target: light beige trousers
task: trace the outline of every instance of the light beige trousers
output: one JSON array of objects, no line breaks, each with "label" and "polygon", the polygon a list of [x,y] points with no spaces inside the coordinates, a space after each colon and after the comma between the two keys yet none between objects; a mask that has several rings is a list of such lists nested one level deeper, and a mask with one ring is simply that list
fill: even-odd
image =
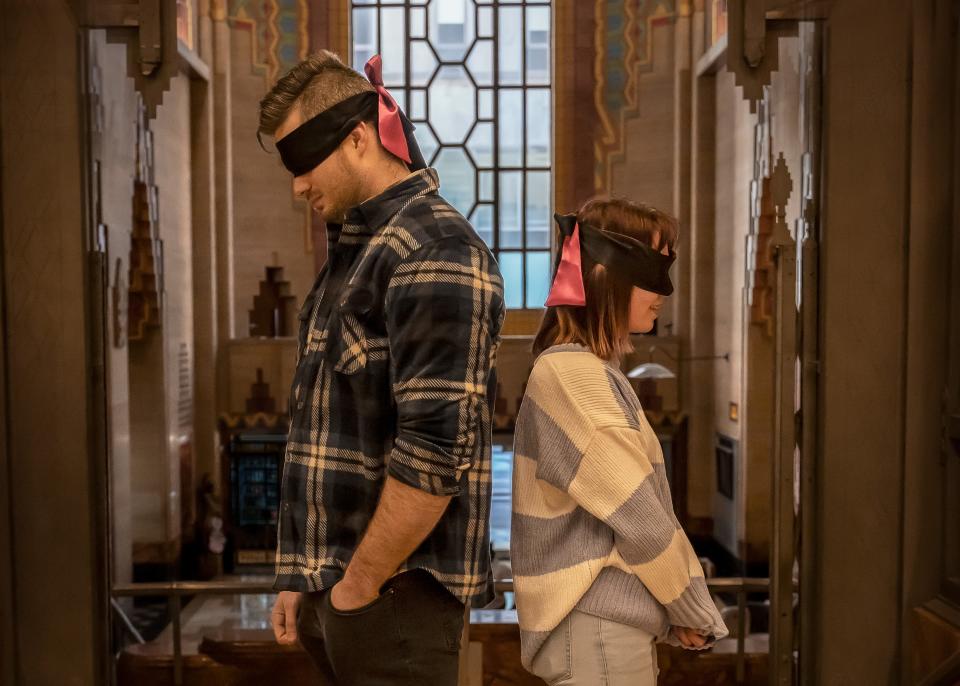
[{"label": "light beige trousers", "polygon": [[654,636],[647,631],[573,610],[548,638],[531,665],[531,671],[552,686],[656,686],[658,670]]}]

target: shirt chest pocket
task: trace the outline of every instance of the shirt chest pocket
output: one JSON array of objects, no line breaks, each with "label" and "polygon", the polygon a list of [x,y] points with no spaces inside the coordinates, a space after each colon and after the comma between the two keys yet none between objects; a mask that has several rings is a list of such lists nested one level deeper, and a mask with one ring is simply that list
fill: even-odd
[{"label": "shirt chest pocket", "polygon": [[383,321],[381,308],[377,307],[372,293],[365,288],[350,287],[345,292],[339,304],[339,321],[338,334],[331,347],[331,358],[335,372],[347,375],[355,375],[365,371],[372,371],[388,361],[389,349]]}]

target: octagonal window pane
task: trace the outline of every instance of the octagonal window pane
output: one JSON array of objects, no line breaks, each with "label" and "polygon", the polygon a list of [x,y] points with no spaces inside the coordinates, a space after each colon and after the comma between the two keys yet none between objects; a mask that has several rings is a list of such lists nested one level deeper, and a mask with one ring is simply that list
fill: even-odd
[{"label": "octagonal window pane", "polygon": [[424,158],[428,164],[431,164],[435,153],[439,147],[439,143],[426,122],[421,123],[416,123],[414,133]]},{"label": "octagonal window pane", "polygon": [[478,124],[470,136],[467,146],[472,156],[478,167],[491,167],[493,164],[493,125],[488,122],[483,122]]},{"label": "octagonal window pane", "polygon": [[428,117],[441,142],[447,144],[462,143],[473,123],[475,114],[475,89],[462,66],[443,66],[429,88]]},{"label": "octagonal window pane", "polygon": [[433,166],[437,169],[440,180],[440,191],[444,198],[465,216],[469,214],[475,202],[475,170],[462,148],[458,147],[444,147],[440,152]]},{"label": "octagonal window pane", "polygon": [[430,40],[443,61],[458,61],[463,59],[472,43],[475,34],[473,4],[470,0],[433,0],[428,7],[428,19]]},{"label": "octagonal window pane", "polygon": [[489,40],[480,40],[475,44],[470,53],[467,60],[467,65],[471,74],[478,85],[483,86],[489,86],[493,85],[493,41]]},{"label": "octagonal window pane", "polygon": [[437,67],[437,63],[436,58],[432,50],[426,41],[416,40],[411,43],[411,71],[410,76],[412,85],[417,86],[426,86]]}]

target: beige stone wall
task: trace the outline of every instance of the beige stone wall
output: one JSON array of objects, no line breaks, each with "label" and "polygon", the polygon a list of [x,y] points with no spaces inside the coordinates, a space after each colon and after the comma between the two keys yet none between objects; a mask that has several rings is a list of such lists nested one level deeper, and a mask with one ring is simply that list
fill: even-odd
[{"label": "beige stone wall", "polygon": [[730,353],[730,363],[717,362],[714,366],[714,425],[716,430],[737,440],[741,439],[741,425],[729,419],[729,403],[734,402],[742,405],[743,322],[746,238],[750,221],[750,185],[754,170],[754,128],[757,120],[735,84],[733,75],[725,70],[717,76],[716,99],[716,116],[715,187],[713,191],[715,207],[715,245],[714,308],[715,326],[714,343],[717,354]]},{"label": "beige stone wall", "polygon": [[167,412],[165,348],[163,334],[159,331],[150,331],[144,340],[133,342],[129,349],[130,408],[130,476],[132,544],[134,551],[134,562],[156,561],[156,545],[165,543],[168,539],[168,510],[172,505],[170,494],[171,485],[169,476],[171,467],[168,461],[168,416]]},{"label": "beige stone wall", "polygon": [[674,78],[675,32],[673,22],[658,22],[651,27],[651,51],[649,63],[640,68],[638,78],[638,106],[636,112],[627,116],[624,129],[624,153],[612,157],[611,174],[611,194],[649,203],[669,213],[673,208],[674,127]]},{"label": "beige stone wall", "polygon": [[251,386],[257,382],[257,369],[261,370],[263,382],[269,385],[270,397],[276,401],[276,412],[285,414],[288,410],[290,391],[296,366],[297,343],[295,338],[263,339],[250,338],[233,340],[225,345],[229,382],[227,393],[228,401],[227,412],[238,414],[246,414],[246,400],[252,397]]},{"label": "beige stone wall", "polygon": [[180,463],[182,450],[191,450],[193,435],[193,378],[191,372],[193,361],[193,320],[190,129],[190,101],[189,78],[181,73],[174,78],[151,126],[154,132],[155,148],[155,182],[158,186],[160,199],[160,236],[164,243],[164,284],[163,345],[166,426],[164,449],[159,458],[166,466],[161,484],[165,484],[165,523],[167,540],[180,539],[180,507],[182,499],[192,498],[194,494],[181,492]]},{"label": "beige stone wall", "polygon": [[[103,220],[106,225],[109,287],[108,302],[108,396],[110,404],[110,446],[113,531],[114,575],[118,580],[129,581],[132,575],[132,509],[130,449],[131,444],[129,375],[129,360],[125,329],[126,313],[122,311],[129,278],[129,262],[132,209],[132,198],[136,145],[136,103],[133,81],[126,75],[126,47],[122,44],[107,42],[106,31],[98,30],[90,34],[91,58],[101,72],[103,127],[97,152],[101,165],[101,196]],[[118,346],[113,341],[117,322],[121,325],[122,344]]]},{"label": "beige stone wall", "polygon": [[524,387],[535,358],[531,351],[532,337],[526,336],[508,336],[502,341],[497,360],[497,376],[500,387],[500,393],[498,397],[506,400],[508,412],[515,414],[518,410]]},{"label": "beige stone wall", "polygon": [[[173,79],[155,118],[149,124],[154,136],[154,181],[158,190],[160,238],[163,242],[163,298],[161,327],[149,331],[144,340],[129,343],[131,453],[132,539],[142,561],[152,560],[156,555],[155,545],[180,539],[180,507],[183,498],[193,498],[193,493],[182,493],[180,471],[181,451],[190,451],[193,437],[192,405],[194,392],[191,370],[193,355],[193,332],[190,122],[189,78],[180,73]],[[133,194],[128,190],[126,203]]]},{"label": "beige stone wall", "polygon": [[[729,354],[729,361],[701,362],[710,365],[713,374],[711,446],[717,432],[738,442],[734,468],[734,502],[717,492],[715,480],[710,487],[715,538],[733,553],[740,556],[740,543],[745,537],[745,484],[749,477],[744,467],[747,449],[743,439],[743,422],[750,412],[749,399],[744,396],[743,383],[745,343],[744,303],[746,239],[750,223],[750,185],[754,172],[754,128],[757,120],[735,84],[733,75],[724,69],[717,74],[715,88],[715,145],[713,156],[715,186],[712,190],[714,210],[713,243],[713,277],[712,300],[703,305],[712,308],[714,354]],[[730,403],[736,403],[739,409],[739,420],[730,418]],[[700,462],[696,468],[713,475],[713,467]]]},{"label": "beige stone wall", "polygon": [[[623,197],[649,204],[669,213],[676,213],[676,202],[674,180],[678,160],[675,154],[676,120],[676,28],[675,19],[653,22],[649,27],[649,55],[638,56],[637,79],[638,102],[636,108],[628,108],[624,116],[622,151],[611,155],[610,193],[617,197]],[[659,318],[659,332],[669,335],[674,329],[675,311],[672,302],[668,301]],[[685,241],[690,227],[681,223],[680,240]],[[682,243],[678,259],[685,260]]]},{"label": "beige stone wall", "polygon": [[[192,407],[193,317],[191,205],[190,97],[188,76],[181,74],[173,79],[155,118],[148,123],[154,135],[155,177],[159,200],[159,231],[163,246],[163,326],[149,332],[145,341],[129,342],[126,329],[125,311],[128,282],[136,151],[137,98],[132,79],[127,76],[127,46],[101,30],[91,33],[91,58],[100,70],[103,129],[94,144],[93,155],[100,161],[102,214],[108,240],[109,280],[107,349],[114,568],[117,580],[130,580],[134,551],[180,538],[180,501],[193,495],[181,493],[180,451],[189,451],[193,433]],[[119,347],[114,341],[117,319],[124,330]]]},{"label": "beige stone wall", "polygon": [[[241,338],[248,336],[250,311],[261,280],[265,279],[265,267],[277,264],[284,267],[284,278],[289,281],[298,305],[308,295],[316,274],[307,205],[293,197],[290,174],[282,167],[276,152],[269,154],[259,147],[256,136],[260,100],[270,88],[263,74],[252,62],[252,34],[247,24],[234,24],[230,30],[231,53],[231,83],[233,143],[234,223],[234,288],[235,336]],[[265,139],[268,149],[272,150],[271,139]]]}]

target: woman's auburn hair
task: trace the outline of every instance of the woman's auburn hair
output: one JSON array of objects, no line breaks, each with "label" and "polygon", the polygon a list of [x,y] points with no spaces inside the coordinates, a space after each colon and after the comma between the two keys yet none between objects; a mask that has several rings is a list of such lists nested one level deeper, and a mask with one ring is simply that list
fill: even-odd
[{"label": "woman's auburn hair", "polygon": [[[630,351],[629,313],[633,284],[625,275],[615,273],[603,265],[594,261],[582,250],[581,261],[586,303],[583,307],[562,305],[547,307],[533,344],[533,352],[536,356],[553,345],[572,343],[584,345],[600,358],[611,361]],[[665,247],[673,248],[678,238],[678,225],[673,217],[651,206],[625,199],[602,197],[587,201],[576,214],[579,223],[639,240],[661,251]],[[558,250],[562,249],[562,236],[557,228]]]}]

